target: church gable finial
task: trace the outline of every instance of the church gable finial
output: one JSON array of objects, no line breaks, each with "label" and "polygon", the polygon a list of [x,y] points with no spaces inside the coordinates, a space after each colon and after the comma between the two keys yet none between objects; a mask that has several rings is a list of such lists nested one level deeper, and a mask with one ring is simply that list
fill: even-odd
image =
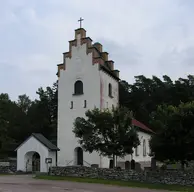
[{"label": "church gable finial", "polygon": [[81,16],[80,19],[78,21],[80,24],[80,28],[82,28],[82,21],[84,20]]}]

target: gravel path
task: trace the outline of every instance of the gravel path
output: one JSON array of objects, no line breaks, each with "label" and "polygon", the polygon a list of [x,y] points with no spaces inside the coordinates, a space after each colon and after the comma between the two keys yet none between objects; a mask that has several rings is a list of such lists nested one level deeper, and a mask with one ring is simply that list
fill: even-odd
[{"label": "gravel path", "polygon": [[17,176],[0,176],[0,192],[167,192],[165,191],[154,190],[137,188],[119,187],[112,186],[97,184],[93,184],[79,183],[64,181],[59,181],[41,180],[33,179],[31,175],[24,175],[20,176],[21,175]]}]

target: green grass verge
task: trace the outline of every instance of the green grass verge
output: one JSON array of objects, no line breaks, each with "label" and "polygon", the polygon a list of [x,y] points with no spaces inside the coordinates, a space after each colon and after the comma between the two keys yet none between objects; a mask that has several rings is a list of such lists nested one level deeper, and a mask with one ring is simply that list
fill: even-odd
[{"label": "green grass verge", "polygon": [[12,173],[0,173],[0,176],[13,175]]},{"label": "green grass verge", "polygon": [[86,178],[68,177],[53,176],[43,175],[39,175],[34,178],[38,179],[53,180],[54,180],[78,182],[85,183],[89,183],[104,184],[120,186],[131,187],[141,188],[156,189],[160,189],[172,191],[179,191],[194,192],[194,187],[188,187],[177,185],[156,184],[154,184],[138,182],[131,181],[129,182],[122,181],[110,180],[96,179]]}]

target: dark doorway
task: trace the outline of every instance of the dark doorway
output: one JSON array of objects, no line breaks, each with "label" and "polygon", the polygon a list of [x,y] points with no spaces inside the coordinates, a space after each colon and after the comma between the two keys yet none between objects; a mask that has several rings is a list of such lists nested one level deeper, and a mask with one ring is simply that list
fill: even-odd
[{"label": "dark doorway", "polygon": [[83,163],[83,151],[81,147],[77,147],[75,150],[76,164],[77,165],[81,165],[82,167]]},{"label": "dark doorway", "polygon": [[132,159],[131,162],[131,169],[134,170],[135,168],[135,160]]},{"label": "dark doorway", "polygon": [[112,158],[109,162],[109,168],[113,168],[114,166],[113,165],[113,161]]},{"label": "dark doorway", "polygon": [[125,161],[125,169],[130,169],[130,162],[129,161]]},{"label": "dark doorway", "polygon": [[35,152],[32,157],[32,171],[35,172],[40,172],[40,155],[36,152]]},{"label": "dark doorway", "polygon": [[155,158],[151,158],[151,169],[154,170],[157,168],[156,163],[156,159]]}]

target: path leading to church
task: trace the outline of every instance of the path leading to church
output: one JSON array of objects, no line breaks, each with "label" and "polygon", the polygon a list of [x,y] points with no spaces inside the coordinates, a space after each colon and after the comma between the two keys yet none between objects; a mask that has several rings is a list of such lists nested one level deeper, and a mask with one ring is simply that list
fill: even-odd
[{"label": "path leading to church", "polygon": [[164,192],[166,191],[152,190],[147,189],[133,188],[119,187],[103,185],[95,184],[77,183],[73,182],[59,181],[38,180],[32,178],[32,176],[27,175],[23,175],[21,176],[0,176],[0,192],[157,192]]}]

